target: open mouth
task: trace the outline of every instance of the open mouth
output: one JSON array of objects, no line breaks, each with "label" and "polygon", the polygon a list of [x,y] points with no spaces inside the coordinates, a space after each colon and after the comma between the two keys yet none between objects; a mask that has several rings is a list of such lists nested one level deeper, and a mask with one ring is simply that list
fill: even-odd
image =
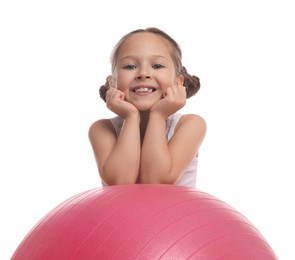
[{"label": "open mouth", "polygon": [[151,93],[155,91],[156,91],[156,89],[152,87],[138,87],[140,88],[135,88],[133,91],[133,92],[138,93]]}]

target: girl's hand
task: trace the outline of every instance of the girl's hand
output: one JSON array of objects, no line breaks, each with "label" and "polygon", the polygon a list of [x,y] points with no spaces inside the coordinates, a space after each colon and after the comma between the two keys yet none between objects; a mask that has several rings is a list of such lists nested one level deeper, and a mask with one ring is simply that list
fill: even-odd
[{"label": "girl's hand", "polygon": [[111,88],[107,91],[106,98],[106,104],[108,108],[122,118],[125,119],[130,115],[135,113],[139,113],[139,112],[135,106],[128,102],[124,100],[125,96],[123,92],[113,87],[109,87]]},{"label": "girl's hand", "polygon": [[165,119],[176,112],[184,106],[186,102],[186,90],[184,86],[181,86],[177,85],[179,86],[174,86],[167,88],[166,92],[163,94],[163,98],[160,100],[152,107],[151,112],[154,113],[160,113]]}]

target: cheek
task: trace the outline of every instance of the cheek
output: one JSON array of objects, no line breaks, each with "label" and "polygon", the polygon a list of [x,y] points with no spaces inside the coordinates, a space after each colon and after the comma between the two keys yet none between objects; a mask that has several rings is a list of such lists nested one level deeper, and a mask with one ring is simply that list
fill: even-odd
[{"label": "cheek", "polygon": [[116,76],[115,81],[114,79],[115,85],[119,90],[123,91],[127,90],[130,83],[130,76],[127,74],[118,73]]},{"label": "cheek", "polygon": [[117,82],[116,80],[116,85],[115,85],[117,89],[118,89],[123,92],[126,92],[128,89],[128,84],[126,84],[126,82],[122,80],[118,80]]},{"label": "cheek", "polygon": [[168,77],[162,80],[161,85],[161,90],[164,92],[166,92],[167,88],[178,85],[178,82],[176,78],[174,77],[176,76],[170,75],[169,79],[170,79],[172,80],[167,80]]}]

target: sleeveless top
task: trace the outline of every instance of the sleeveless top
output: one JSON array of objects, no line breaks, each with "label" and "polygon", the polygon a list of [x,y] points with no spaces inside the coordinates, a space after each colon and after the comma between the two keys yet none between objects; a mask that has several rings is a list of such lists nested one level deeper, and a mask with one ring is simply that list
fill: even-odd
[{"label": "sleeveless top", "polygon": [[[178,179],[175,183],[175,185],[182,186],[192,187],[195,188],[196,182],[197,169],[198,161],[198,156],[196,153],[196,155],[192,161],[185,170],[181,173],[179,178]],[[167,118],[166,123],[166,136],[167,144],[172,137],[174,133],[175,128],[178,122],[182,115],[178,113],[175,113]],[[115,117],[110,119],[113,126],[116,132],[117,136],[119,136],[123,124],[123,120],[119,117]],[[107,185],[103,182],[102,181],[103,187]]]}]

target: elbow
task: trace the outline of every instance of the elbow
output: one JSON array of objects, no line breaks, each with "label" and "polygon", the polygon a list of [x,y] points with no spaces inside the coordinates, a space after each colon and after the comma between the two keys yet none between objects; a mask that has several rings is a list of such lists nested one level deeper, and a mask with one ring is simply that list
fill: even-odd
[{"label": "elbow", "polygon": [[176,183],[177,179],[170,173],[165,174],[161,173],[162,174],[158,173],[160,174],[153,174],[145,175],[141,176],[141,178],[140,182],[144,184],[162,184],[173,185]]},{"label": "elbow", "polygon": [[119,181],[115,181],[107,182],[104,181],[108,187],[109,186],[122,185],[128,185],[135,184],[135,182],[121,181],[123,182]]},{"label": "elbow", "polygon": [[120,172],[116,174],[114,171],[108,171],[105,169],[102,171],[100,171],[100,177],[105,184],[109,186],[120,185],[135,184],[137,180],[137,174],[131,174],[131,172],[128,173],[130,174],[124,174],[124,173],[120,171]]},{"label": "elbow", "polygon": [[168,179],[147,179],[143,181],[140,183],[145,184],[157,184],[170,185],[174,185],[176,181],[171,179],[172,180]]},{"label": "elbow", "polygon": [[173,166],[172,160],[161,160],[161,163],[154,165],[151,167],[146,166],[146,167],[141,166],[140,182],[144,184],[163,184],[174,185],[176,182],[180,174],[176,168],[175,170],[174,164]]},{"label": "elbow", "polygon": [[136,180],[130,179],[125,179],[127,178],[122,179],[116,178],[104,178],[102,177],[103,182],[108,186],[121,185],[126,185],[135,184],[136,182]]}]

